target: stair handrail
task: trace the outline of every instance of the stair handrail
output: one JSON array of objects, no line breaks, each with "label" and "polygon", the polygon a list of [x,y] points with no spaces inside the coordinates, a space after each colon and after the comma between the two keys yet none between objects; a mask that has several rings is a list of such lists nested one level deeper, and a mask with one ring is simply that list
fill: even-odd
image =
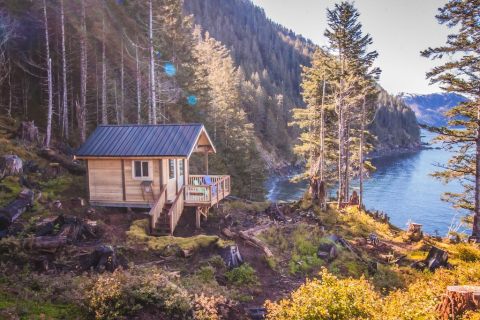
[{"label": "stair handrail", "polygon": [[151,229],[153,230],[156,226],[156,224],[166,202],[167,196],[167,185],[165,184],[161,187],[159,196],[153,207],[151,209],[149,213],[151,220]]},{"label": "stair handrail", "polygon": [[168,211],[168,215],[170,223],[170,232],[172,236],[174,231],[174,230],[183,211],[184,207],[184,197],[183,197],[185,186],[182,186],[176,195],[175,199],[173,200],[172,205]]}]

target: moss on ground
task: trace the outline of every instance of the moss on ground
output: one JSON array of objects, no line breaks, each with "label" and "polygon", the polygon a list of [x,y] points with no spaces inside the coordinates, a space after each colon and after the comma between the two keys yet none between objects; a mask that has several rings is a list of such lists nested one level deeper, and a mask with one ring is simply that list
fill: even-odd
[{"label": "moss on ground", "polygon": [[184,237],[164,236],[158,237],[149,235],[147,231],[149,227],[149,222],[146,218],[141,220],[137,220],[133,222],[130,228],[127,232],[127,238],[130,243],[133,244],[145,245],[147,249],[163,251],[169,247],[178,247],[183,250],[190,250],[194,251],[202,248],[206,248],[216,244],[222,247],[223,243],[218,236],[200,235],[189,237]]},{"label": "moss on ground", "polygon": [[84,312],[77,306],[70,304],[60,304],[48,302],[38,302],[30,300],[26,300],[16,299],[15,297],[2,294],[0,294],[0,318],[5,319],[10,319],[8,318],[17,319],[13,316],[19,316],[21,320],[52,319],[59,319],[72,320],[87,319],[83,316]]}]

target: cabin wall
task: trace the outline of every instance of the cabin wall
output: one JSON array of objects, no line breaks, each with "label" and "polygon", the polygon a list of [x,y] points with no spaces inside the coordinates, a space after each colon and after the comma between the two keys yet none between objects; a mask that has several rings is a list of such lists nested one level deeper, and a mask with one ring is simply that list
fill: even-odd
[{"label": "cabin wall", "polygon": [[156,160],[140,159],[144,161],[148,161],[152,164],[150,166],[152,169],[152,176],[151,176],[153,183],[152,187],[153,189],[153,198],[151,194],[143,194],[141,184],[145,180],[137,179],[133,178],[133,161],[129,159],[124,160],[125,178],[125,193],[126,197],[125,201],[130,202],[144,202],[153,203],[158,197],[160,193],[161,188],[160,179],[160,160]]},{"label": "cabin wall", "polygon": [[90,197],[90,201],[97,201],[116,202],[123,201],[122,165],[121,160],[88,160],[88,178]]}]

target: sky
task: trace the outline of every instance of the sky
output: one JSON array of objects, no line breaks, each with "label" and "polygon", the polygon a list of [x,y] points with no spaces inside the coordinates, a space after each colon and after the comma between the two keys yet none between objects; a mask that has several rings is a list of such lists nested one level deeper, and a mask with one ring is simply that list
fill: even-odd
[{"label": "sky", "polygon": [[[401,92],[425,94],[441,91],[436,85],[429,85],[429,81],[425,76],[426,72],[439,63],[420,56],[420,51],[430,47],[434,47],[444,44],[450,31],[446,26],[438,24],[435,17],[439,9],[447,0],[355,0],[355,5],[359,10],[364,32],[369,33],[373,39],[372,50],[377,50],[379,54],[376,63],[382,70],[380,84],[393,95]],[[326,40],[323,34],[326,27],[326,8],[332,8],[337,1],[333,0],[252,0],[255,4],[265,9],[266,15],[273,20],[320,45],[326,45]]]}]

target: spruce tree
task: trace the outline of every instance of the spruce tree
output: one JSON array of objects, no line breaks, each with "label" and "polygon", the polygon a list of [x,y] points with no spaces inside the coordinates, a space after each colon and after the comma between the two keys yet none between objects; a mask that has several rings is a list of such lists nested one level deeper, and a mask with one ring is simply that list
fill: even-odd
[{"label": "spruce tree", "polygon": [[437,172],[436,176],[447,181],[459,179],[464,188],[464,193],[450,193],[446,194],[447,199],[453,202],[455,206],[469,210],[473,213],[472,239],[480,240],[480,67],[480,0],[451,0],[438,10],[440,11],[436,17],[439,23],[445,25],[455,31],[447,37],[446,45],[435,48],[430,48],[422,52],[422,56],[436,60],[440,60],[447,55],[449,59],[426,74],[432,83],[438,83],[444,91],[463,94],[471,100],[455,107],[446,113],[449,119],[448,126],[439,128],[430,128],[439,134],[438,140],[442,141],[446,149],[455,153],[445,166],[443,171]]}]

